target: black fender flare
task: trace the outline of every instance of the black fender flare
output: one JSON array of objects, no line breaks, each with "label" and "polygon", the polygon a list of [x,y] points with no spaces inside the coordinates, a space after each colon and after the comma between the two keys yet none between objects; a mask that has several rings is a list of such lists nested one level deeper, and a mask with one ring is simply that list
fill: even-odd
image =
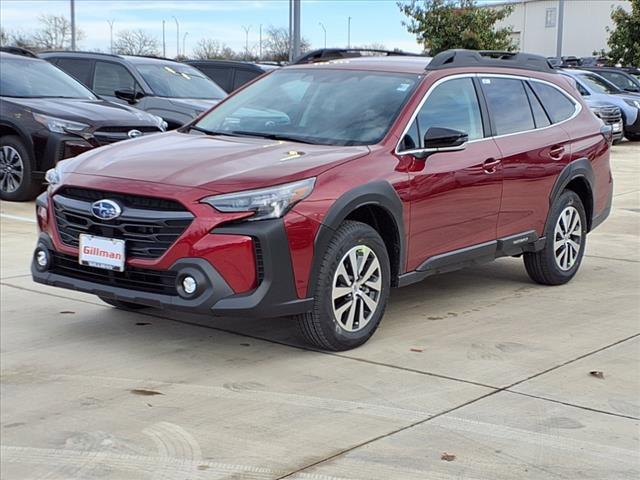
[{"label": "black fender flare", "polygon": [[[334,234],[351,212],[368,205],[380,207],[387,211],[395,224],[397,238],[400,251],[399,256],[398,275],[404,273],[404,266],[406,262],[406,243],[403,213],[403,204],[397,192],[389,182],[383,181],[377,181],[364,184],[346,192],[337,199],[330,208],[324,218],[316,235],[314,243],[314,255],[307,288],[309,296],[314,290],[324,254]],[[396,283],[392,278],[392,285]]]},{"label": "black fender flare", "polygon": [[[595,190],[594,192],[595,176],[591,163],[587,158],[581,158],[568,163],[558,176],[552,188],[549,198],[549,213],[552,206],[570,182],[578,178],[584,179],[587,186],[593,204],[595,200]],[[550,220],[548,213],[543,234],[547,231]],[[589,225],[593,223],[593,218],[588,219]],[[592,217],[596,214],[592,210]]]}]

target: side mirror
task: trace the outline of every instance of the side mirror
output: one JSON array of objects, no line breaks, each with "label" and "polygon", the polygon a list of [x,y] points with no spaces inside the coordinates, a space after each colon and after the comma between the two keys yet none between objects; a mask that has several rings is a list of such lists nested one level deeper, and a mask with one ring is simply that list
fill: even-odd
[{"label": "side mirror", "polygon": [[468,134],[464,132],[452,129],[441,127],[431,127],[426,131],[424,138],[424,148],[428,150],[431,149],[446,150],[450,149],[455,150],[463,149],[468,139]]},{"label": "side mirror", "polygon": [[116,97],[122,100],[126,101],[130,104],[134,104],[138,102],[142,98],[144,97],[144,93],[139,91],[135,91],[130,89],[124,89],[122,90],[117,90],[114,92]]}]

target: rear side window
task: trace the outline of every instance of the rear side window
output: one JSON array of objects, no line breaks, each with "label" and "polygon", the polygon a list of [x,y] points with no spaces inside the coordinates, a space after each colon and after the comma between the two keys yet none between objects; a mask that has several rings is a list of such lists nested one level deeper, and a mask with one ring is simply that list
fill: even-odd
[{"label": "rear side window", "polygon": [[526,85],[526,89],[530,104],[534,117],[536,128],[540,128],[545,127],[550,125],[551,123],[546,113],[539,100],[529,85]]},{"label": "rear side window", "polygon": [[422,148],[424,144],[424,136],[430,127],[443,127],[465,132],[470,141],[484,137],[481,113],[476,92],[471,78],[459,78],[446,81],[433,89],[424,103],[403,141],[404,148],[408,149],[417,148]]},{"label": "rear side window", "polygon": [[571,100],[557,89],[549,85],[540,82],[532,81],[531,86],[542,103],[552,122],[553,123],[557,123],[569,118],[575,113],[576,107],[573,101]]},{"label": "rear side window", "polygon": [[496,78],[481,78],[482,86],[495,127],[497,135],[502,135],[530,130],[535,128],[532,111],[527,96],[524,83],[518,79]]},{"label": "rear side window", "polygon": [[115,96],[115,91],[120,90],[129,90],[134,91],[136,86],[135,80],[131,74],[126,68],[119,64],[108,62],[96,61],[94,77],[94,90],[98,95]]},{"label": "rear side window", "polygon": [[91,89],[91,73],[93,66],[93,60],[82,59],[61,58],[57,60],[57,66],[78,81]]}]

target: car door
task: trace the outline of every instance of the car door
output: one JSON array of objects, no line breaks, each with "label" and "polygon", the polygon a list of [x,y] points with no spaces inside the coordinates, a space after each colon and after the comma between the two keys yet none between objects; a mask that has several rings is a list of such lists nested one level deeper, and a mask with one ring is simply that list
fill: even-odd
[{"label": "car door", "polygon": [[[549,206],[549,194],[557,176],[563,168],[570,156],[569,136],[559,123],[574,113],[575,107],[560,90],[548,83],[501,75],[486,75],[479,78],[490,114],[495,141],[501,153],[503,170],[503,191],[497,231],[498,239],[534,230],[542,237]],[[557,105],[556,110],[549,112],[542,107],[543,101],[552,105]]]},{"label": "car door", "polygon": [[116,91],[121,90],[127,90],[140,93],[141,89],[134,77],[125,66],[118,63],[98,60],[95,64],[93,79],[93,92],[110,101],[123,104],[128,105],[127,101],[121,99],[116,96]]},{"label": "car door", "polygon": [[438,255],[495,240],[502,185],[502,170],[500,160],[500,152],[492,138],[488,138],[487,122],[483,121],[477,87],[473,74],[442,79],[428,91],[402,142],[404,148],[409,150],[424,147],[424,134],[432,127],[443,127],[465,132],[468,136],[468,142],[463,150],[431,153],[426,159],[415,158],[410,172],[411,197],[410,206],[410,237],[407,269],[412,271],[429,258]]}]

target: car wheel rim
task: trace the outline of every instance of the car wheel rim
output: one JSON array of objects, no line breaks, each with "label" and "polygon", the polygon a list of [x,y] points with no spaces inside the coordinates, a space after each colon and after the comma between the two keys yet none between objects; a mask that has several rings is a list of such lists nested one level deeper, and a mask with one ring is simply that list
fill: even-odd
[{"label": "car wheel rim", "polygon": [[22,182],[24,174],[24,166],[23,161],[19,153],[15,148],[7,145],[0,147],[0,189],[7,193],[13,193],[19,188]]},{"label": "car wheel rim", "polygon": [[376,311],[381,297],[382,281],[382,272],[379,261],[374,251],[366,246],[360,245],[352,248],[346,253],[339,263],[333,279],[332,298],[332,306],[335,319],[341,328],[349,332],[356,332],[363,329],[371,320]]},{"label": "car wheel rim", "polygon": [[580,216],[578,210],[572,206],[568,206],[562,212],[557,220],[554,232],[554,253],[557,266],[563,271],[571,270],[575,265],[578,260],[582,241],[582,228]]}]

